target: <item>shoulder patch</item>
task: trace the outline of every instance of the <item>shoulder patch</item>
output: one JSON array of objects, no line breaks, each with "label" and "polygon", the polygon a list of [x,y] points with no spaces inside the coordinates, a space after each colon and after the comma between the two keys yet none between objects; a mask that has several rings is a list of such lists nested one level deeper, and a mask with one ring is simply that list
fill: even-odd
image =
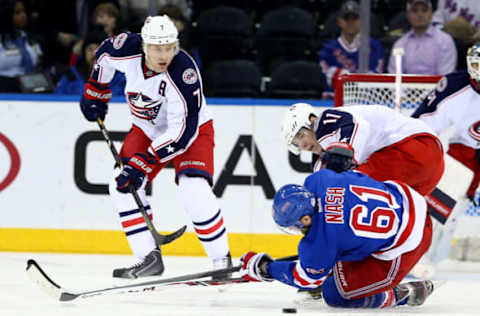
[{"label": "shoulder patch", "polygon": [[182,80],[187,84],[193,84],[197,82],[198,78],[198,76],[196,72],[193,68],[188,68],[186,69],[185,69],[182,75]]},{"label": "shoulder patch", "polygon": [[436,89],[439,92],[443,92],[447,86],[448,85],[448,81],[447,77],[443,76],[439,81],[437,84]]},{"label": "shoulder patch", "polygon": [[478,121],[474,123],[470,126],[468,133],[469,131],[469,134],[474,140],[479,141],[480,141],[480,121]]},{"label": "shoulder patch", "polygon": [[114,38],[113,43],[113,48],[117,49],[117,50],[121,48],[124,44],[128,36],[127,33],[121,33]]}]

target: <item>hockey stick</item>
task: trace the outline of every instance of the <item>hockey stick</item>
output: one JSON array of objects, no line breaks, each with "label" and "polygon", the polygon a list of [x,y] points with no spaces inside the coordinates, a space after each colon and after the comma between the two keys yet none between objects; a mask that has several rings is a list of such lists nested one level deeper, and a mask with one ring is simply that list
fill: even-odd
[{"label": "hockey stick", "polygon": [[[141,214],[145,221],[147,226],[153,237],[157,246],[160,248],[160,245],[169,243],[179,238],[185,231],[187,227],[186,225],[182,227],[176,231],[172,233],[167,235],[163,235],[158,233],[149,217],[139,196],[137,192],[131,183],[129,183],[129,188],[130,192],[133,196],[139,208]],[[117,151],[114,145],[102,120],[103,119],[98,118],[97,121],[99,127],[103,135],[116,162],[122,170],[123,168],[123,164]]]},{"label": "hockey stick", "polygon": [[[88,291],[76,292],[66,290],[53,281],[43,270],[35,260],[29,259],[27,262],[27,273],[33,282],[39,285],[41,289],[51,296],[60,301],[71,301],[77,298],[88,298],[96,296],[111,294],[121,294],[143,292],[150,292],[158,290],[162,287],[170,285],[180,285],[197,286],[195,285],[211,286],[235,283],[244,283],[249,281],[239,278],[233,278],[220,281],[208,280],[196,280],[202,278],[209,277],[223,273],[230,273],[240,271],[241,265],[233,267],[203,272],[164,279],[157,280],[121,286],[100,289]],[[276,259],[279,261],[285,261],[298,260],[298,255]]]}]

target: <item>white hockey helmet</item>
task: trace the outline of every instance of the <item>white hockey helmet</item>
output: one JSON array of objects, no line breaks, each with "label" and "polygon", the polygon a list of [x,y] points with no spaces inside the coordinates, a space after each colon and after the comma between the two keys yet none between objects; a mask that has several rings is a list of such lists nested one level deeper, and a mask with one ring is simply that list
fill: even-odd
[{"label": "white hockey helmet", "polygon": [[282,126],[282,133],[285,140],[287,144],[289,151],[296,155],[300,155],[300,148],[292,142],[295,137],[302,127],[313,129],[312,122],[311,124],[310,117],[311,115],[318,116],[315,112],[314,108],[310,104],[304,103],[295,103],[289,108],[285,114]]},{"label": "white hockey helmet", "polygon": [[178,42],[178,31],[175,25],[170,18],[166,14],[161,16],[151,16],[147,17],[143,26],[141,30],[141,36],[144,44],[169,44]]},{"label": "white hockey helmet", "polygon": [[467,66],[468,72],[472,79],[477,80],[475,81],[480,81],[480,42],[479,42],[470,47],[467,52]]}]

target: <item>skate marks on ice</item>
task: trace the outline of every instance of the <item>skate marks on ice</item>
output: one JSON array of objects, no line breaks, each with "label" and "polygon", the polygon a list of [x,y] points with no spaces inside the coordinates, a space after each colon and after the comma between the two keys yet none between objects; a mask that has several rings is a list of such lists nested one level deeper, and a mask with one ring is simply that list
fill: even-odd
[{"label": "skate marks on ice", "polygon": [[[342,310],[329,308],[323,302],[295,303],[297,296],[296,290],[276,282],[268,283],[248,283],[227,285],[220,293],[217,287],[170,287],[150,293],[133,293],[126,295],[117,295],[94,297],[90,299],[64,303],[51,298],[42,291],[30,280],[25,272],[27,258],[33,258],[39,262],[46,271],[55,277],[55,281],[71,290],[77,291],[129,284],[110,277],[113,268],[129,263],[131,258],[127,256],[43,254],[19,253],[0,253],[0,294],[2,298],[1,314],[10,316],[77,315],[87,316],[106,315],[124,316],[139,315],[203,315],[249,315],[284,315],[282,308],[297,308],[297,315],[317,315],[322,314],[345,315],[376,315],[380,311],[362,310]],[[476,294],[480,292],[480,267],[469,266],[455,262],[447,266],[440,266],[439,278],[448,278],[448,282],[432,294],[424,305],[416,308],[404,307],[382,311],[382,315],[478,315],[480,304]],[[172,277],[211,269],[209,260],[205,258],[177,257],[165,257],[166,271],[162,278]],[[236,257],[234,263],[239,261]]]}]

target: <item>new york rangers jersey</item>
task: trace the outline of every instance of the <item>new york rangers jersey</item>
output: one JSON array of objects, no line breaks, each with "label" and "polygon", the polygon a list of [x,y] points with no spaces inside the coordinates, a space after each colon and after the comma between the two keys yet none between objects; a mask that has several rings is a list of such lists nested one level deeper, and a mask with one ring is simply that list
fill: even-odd
[{"label": "new york rangers jersey", "polygon": [[453,125],[453,134],[450,136],[449,143],[459,143],[475,149],[480,149],[480,93],[474,88],[469,75],[466,71],[447,74],[439,81],[436,87],[425,99],[420,106],[411,117],[419,118],[428,124],[439,135]]},{"label": "new york rangers jersey", "polygon": [[[349,44],[341,35],[336,39],[334,39],[326,43],[319,53],[319,63],[326,77],[329,91],[333,91],[333,81],[335,81],[337,76],[342,73],[342,70],[350,73],[354,73],[358,72],[359,60],[359,50],[360,44],[359,37],[356,38],[352,44]],[[368,69],[369,72],[381,73],[383,72],[385,57],[384,49],[381,43],[377,40],[373,38],[370,38],[370,53]]]},{"label": "new york rangers jersey", "polygon": [[[407,117],[385,106],[377,105],[356,105],[324,110],[319,118],[315,122],[314,128],[318,142],[325,149],[335,142],[347,142],[354,148],[354,159],[357,164],[361,164],[365,162],[371,154],[381,149],[393,144],[401,141],[413,135],[425,133],[434,134],[433,130],[424,122]],[[318,155],[312,155],[313,171],[319,170],[320,166]]]},{"label": "new york rangers jersey", "polygon": [[377,182],[361,172],[349,171],[338,173],[325,168],[307,177],[304,186],[316,195],[318,210],[312,217],[312,224],[308,232],[302,239],[298,247],[299,260],[295,262],[274,261],[269,265],[268,272],[275,279],[298,288],[314,288],[323,283],[337,261],[352,261],[361,260],[371,255],[381,260],[391,260],[416,248],[421,243],[426,216],[426,202],[420,195],[405,184],[391,181]]},{"label": "new york rangers jersey", "polygon": [[478,0],[438,0],[437,9],[434,14],[432,20],[433,24],[440,24],[442,25],[460,16],[467,20],[469,22],[476,28],[480,28],[480,7],[478,4]]},{"label": "new york rangers jersey", "polygon": [[99,83],[110,83],[116,70],[125,74],[126,79],[125,96],[130,109],[133,124],[140,128],[152,141],[149,151],[156,155],[160,162],[165,162],[184,152],[191,145],[198,135],[198,127],[212,119],[207,109],[202,87],[202,82],[199,71],[195,62],[185,51],[181,50],[175,55],[166,72],[156,73],[148,69],[145,64],[145,56],[142,50],[142,40],[140,34],[128,33],[123,33],[104,41],[98,49],[96,55],[96,62],[91,77]]}]

